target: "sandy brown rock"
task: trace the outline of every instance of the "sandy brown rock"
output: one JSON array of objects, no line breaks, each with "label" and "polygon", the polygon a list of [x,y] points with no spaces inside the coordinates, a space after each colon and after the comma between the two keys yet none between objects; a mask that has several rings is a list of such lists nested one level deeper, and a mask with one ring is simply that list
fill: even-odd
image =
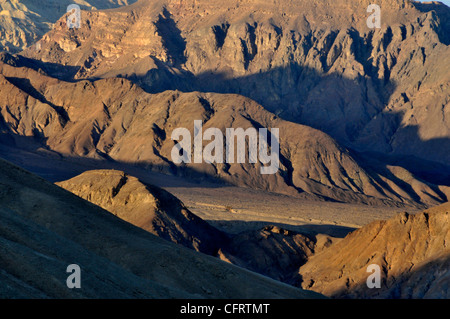
[{"label": "sandy brown rock", "polygon": [[[403,213],[390,220],[372,223],[350,234],[343,240],[331,246],[320,253],[310,258],[306,264],[299,269],[303,280],[302,287],[317,291],[329,296],[338,297],[367,298],[448,298],[450,279],[449,265],[450,261],[450,233],[449,226],[450,206],[448,203],[414,215]],[[377,264],[382,268],[382,289],[369,289],[366,284],[368,276],[367,267],[372,264]]]},{"label": "sandy brown rock", "polygon": [[[23,55],[48,63],[40,65],[61,78],[79,79],[120,76],[128,78],[150,92],[160,92],[169,89],[240,94],[251,98],[281,117],[325,131],[340,142],[354,149],[402,156],[402,166],[415,167],[406,156],[416,156],[422,159],[449,165],[448,139],[449,133],[449,78],[450,8],[437,2],[425,4],[402,0],[386,0],[377,2],[382,8],[382,29],[369,29],[366,23],[369,0],[312,1],[308,0],[283,1],[172,1],[140,1],[132,5],[112,11],[85,12],[81,30],[69,31],[63,18],[56,24],[54,29],[42,38],[40,51],[30,47]],[[424,165],[416,171],[427,173],[436,173],[443,170]],[[52,72],[53,64],[69,66],[60,68]]]},{"label": "sandy brown rock", "polygon": [[169,193],[159,188],[143,183],[134,177],[119,171],[107,170],[100,170],[96,171],[89,171],[71,179],[56,184],[86,200],[105,209],[120,218],[157,236],[210,255],[216,255],[218,249],[227,243],[227,236],[198,217],[188,210],[181,201]]}]

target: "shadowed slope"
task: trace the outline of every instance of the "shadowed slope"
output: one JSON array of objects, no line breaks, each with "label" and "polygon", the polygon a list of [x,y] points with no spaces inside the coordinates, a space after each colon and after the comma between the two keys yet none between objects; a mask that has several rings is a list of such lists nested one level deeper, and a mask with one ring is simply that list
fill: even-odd
[{"label": "shadowed slope", "polygon": [[[212,298],[291,298],[320,297],[315,293],[299,290],[179,246],[154,236],[123,221],[100,208],[42,179],[0,159],[0,188],[1,218],[0,239],[2,243],[0,251],[0,278],[2,282],[0,290],[2,296],[23,297],[61,297],[120,298],[128,297],[181,298],[207,297]],[[86,271],[84,282],[87,289],[69,293],[65,286],[66,266],[75,263]]]}]

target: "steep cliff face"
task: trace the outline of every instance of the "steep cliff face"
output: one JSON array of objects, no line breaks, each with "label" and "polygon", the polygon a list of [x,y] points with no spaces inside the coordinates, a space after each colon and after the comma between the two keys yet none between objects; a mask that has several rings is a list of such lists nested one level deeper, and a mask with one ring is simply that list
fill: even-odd
[{"label": "steep cliff face", "polygon": [[142,1],[114,11],[96,12],[83,12],[81,30],[68,30],[64,18],[40,41],[39,48],[33,47],[22,53],[26,56],[47,62],[70,66],[53,72],[57,76],[77,79],[120,76],[128,78],[150,92],[160,92],[167,89],[229,93],[236,93],[252,98],[264,107],[286,119],[311,126],[326,132],[345,145],[360,151],[373,151],[385,154],[410,155],[448,165],[450,161],[448,146],[449,126],[450,67],[449,58],[450,8],[438,3],[427,4],[393,0],[379,1],[382,15],[381,29],[368,29],[366,22],[369,15],[366,10],[371,1],[322,1],[318,3],[309,0],[277,1]]},{"label": "steep cliff face", "polygon": [[[394,205],[432,205],[445,200],[445,195],[434,185],[423,182],[405,170],[394,166],[379,170],[365,170],[351,153],[326,134],[310,127],[285,121],[264,109],[254,101],[239,95],[169,91],[157,94],[150,94],[125,79],[109,79],[71,83],[57,80],[25,67],[14,67],[9,64],[20,64],[22,60],[6,59],[9,63],[0,63],[0,102],[2,121],[2,140],[6,143],[31,150],[42,147],[66,156],[85,157],[142,165],[167,173],[200,177],[212,177],[233,184],[293,195],[305,194],[347,202],[353,202]],[[270,175],[261,175],[261,167],[265,166],[258,155],[256,163],[237,163],[235,157],[232,162],[223,158],[224,163],[194,163],[175,165],[171,154],[176,142],[171,139],[172,133],[176,128],[186,128],[191,134],[190,145],[193,150],[194,120],[202,120],[204,133],[208,128],[218,128],[224,136],[221,146],[226,147],[225,128],[278,128],[280,137],[279,170]],[[210,143],[203,141],[203,147]]]},{"label": "steep cliff face", "polygon": [[[385,221],[375,222],[360,229],[348,235],[345,239],[332,245],[320,253],[310,258],[306,264],[299,269],[303,280],[302,286],[335,297],[372,298],[449,298],[450,274],[449,270],[450,256],[450,233],[449,226],[450,207],[448,203],[416,215],[400,214],[395,218]],[[370,264],[377,264],[381,269],[381,289],[369,289],[365,282],[370,274],[366,270]]]}]

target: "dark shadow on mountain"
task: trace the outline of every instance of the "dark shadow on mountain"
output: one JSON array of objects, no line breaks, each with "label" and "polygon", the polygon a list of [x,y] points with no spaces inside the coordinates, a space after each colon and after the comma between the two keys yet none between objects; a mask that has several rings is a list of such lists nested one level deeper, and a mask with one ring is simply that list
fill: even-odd
[{"label": "dark shadow on mountain", "polygon": [[[206,220],[212,225],[228,233],[237,234],[241,233],[240,229],[245,229],[244,233],[246,232],[260,230],[268,226],[275,226],[290,231],[304,235],[311,238],[319,234],[322,234],[336,238],[343,238],[356,229],[352,227],[343,226],[332,224],[315,224],[295,225],[283,223],[277,223],[265,221],[249,221],[227,220]],[[278,214],[274,211],[274,215]]]},{"label": "dark shadow on mountain", "polygon": [[[148,71],[154,73],[141,77],[134,77],[130,79],[151,93],[156,93],[169,89],[189,92],[196,91],[239,94],[251,98],[269,110],[275,106],[290,105],[279,116],[285,119],[297,119],[298,123],[308,125],[321,130],[336,138],[336,133],[344,131],[350,136],[356,135],[374,116],[384,116],[388,122],[395,124],[391,130],[378,138],[385,139],[388,146],[390,136],[395,133],[397,127],[402,122],[403,113],[383,113],[384,107],[396,85],[393,81],[384,79],[360,77],[350,79],[334,74],[323,74],[314,69],[295,64],[274,68],[268,71],[232,79],[225,73],[206,73],[195,76],[189,73],[173,72],[173,67],[160,61],[159,69]],[[132,167],[138,164],[149,169],[162,173],[175,175],[202,182],[219,179],[215,177],[191,167],[176,166],[166,161],[168,166],[157,167],[148,163],[119,163],[124,166]],[[46,66],[46,73],[57,78],[65,79],[74,71],[73,67],[44,63],[30,59],[5,55],[15,66],[26,66],[34,69]],[[336,105],[321,103],[316,111],[318,116],[303,108],[301,97],[305,98],[311,89],[316,89],[328,100],[336,100]],[[437,140],[422,141],[416,129],[408,127],[410,136],[418,148],[435,149],[438,144],[438,150],[450,149],[450,137]],[[363,105],[358,105],[356,111],[343,104],[342,96],[346,91],[355,92],[364,92],[370,87],[377,90],[366,97]],[[423,164],[420,169],[422,178],[428,183],[433,184],[436,180],[426,179],[435,176],[444,176],[450,174],[450,169],[442,172]],[[408,185],[390,175],[396,183],[407,187],[405,191],[414,198],[418,198]],[[392,150],[386,149],[380,150],[368,143],[369,150],[382,154],[390,154]],[[406,158],[404,161],[396,160],[397,165],[411,169]],[[28,90],[30,95],[35,96],[42,101],[46,100],[35,90]],[[352,141],[337,139],[340,144],[349,147]],[[287,185],[293,186],[292,176],[284,176]],[[100,152],[97,155],[112,163],[108,155]],[[363,167],[368,167],[364,158],[360,157],[359,164]],[[366,115],[368,105],[375,113],[371,116]],[[280,159],[289,170],[288,160],[282,157]],[[447,198],[434,186],[443,201]],[[24,86],[23,80],[16,79],[17,84]],[[414,149],[404,154],[414,154]],[[379,160],[387,165],[381,155]],[[161,18],[170,20],[170,15]],[[373,171],[375,176],[378,171],[374,167]],[[363,55],[360,59],[366,59]]]},{"label": "dark shadow on mountain", "polygon": [[69,117],[66,111],[63,107],[55,105],[46,99],[46,97],[33,87],[29,79],[20,78],[12,77],[6,77],[7,80],[20,89],[39,101],[52,107],[59,115],[61,119],[61,124],[63,125],[69,121]]},{"label": "dark shadow on mountain", "polygon": [[100,155],[96,158],[64,156],[45,147],[45,139],[39,135],[28,137],[0,133],[0,157],[29,171],[51,182],[58,182],[70,179],[86,171],[91,170],[110,169],[123,171],[129,175],[138,177],[147,183],[153,184],[161,188],[180,187],[198,187],[219,188],[229,186],[233,186],[217,177],[209,175],[203,173],[187,167],[175,172],[171,171],[170,166],[163,166],[151,165],[145,162],[128,163],[115,161],[106,157],[102,159]]},{"label": "dark shadow on mountain", "polygon": [[0,61],[6,64],[10,65],[14,67],[24,67],[32,69],[42,74],[57,78],[64,81],[73,82],[75,81],[74,78],[76,74],[77,74],[81,67],[77,66],[63,65],[55,63],[45,62],[20,55],[13,55],[9,53],[5,52],[0,52]]},{"label": "dark shadow on mountain", "polygon": [[[386,165],[403,167],[410,172],[416,177],[430,184],[448,186],[450,186],[450,166],[441,163],[425,160],[417,157],[411,154],[385,154],[377,152],[358,152],[352,151],[352,156],[358,160],[358,163],[362,163],[368,166],[380,167],[380,165],[386,168]],[[434,147],[435,144],[444,145],[449,141],[446,139],[434,139],[429,141],[430,143],[430,147]],[[423,144],[427,145],[426,140]]]},{"label": "dark shadow on mountain", "polygon": [[186,42],[172,17],[171,13],[164,7],[162,12],[155,23],[156,29],[157,27],[157,32],[160,36],[164,45],[167,49],[167,52],[169,56],[171,66],[179,67],[186,62],[186,58],[184,54],[186,47]]}]

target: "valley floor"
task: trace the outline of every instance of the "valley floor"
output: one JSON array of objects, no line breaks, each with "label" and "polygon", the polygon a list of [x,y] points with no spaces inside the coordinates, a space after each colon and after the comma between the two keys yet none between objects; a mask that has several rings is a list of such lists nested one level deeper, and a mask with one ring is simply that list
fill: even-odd
[{"label": "valley floor", "polygon": [[375,220],[388,219],[403,210],[399,208],[383,207],[373,207],[364,205],[316,201],[260,191],[230,186],[217,188],[199,187],[166,187],[166,189],[184,202],[191,211],[203,219],[208,221],[215,226],[229,233],[237,233],[248,230],[261,228],[269,224],[305,233],[321,233],[336,237],[344,237],[348,232],[365,225]]},{"label": "valley floor", "polygon": [[297,231],[314,234],[320,233],[335,237],[342,238],[349,232],[376,220],[387,220],[399,212],[406,211],[410,213],[418,212],[416,208],[408,207],[404,208],[381,206],[374,206],[313,200],[308,197],[295,197],[246,188],[225,185],[205,181],[201,182],[189,181],[180,177],[164,175],[131,165],[112,163],[108,161],[99,160],[61,158],[57,155],[40,151],[21,151],[4,146],[0,146],[0,157],[35,173],[52,182],[62,181],[75,176],[87,170],[98,169],[114,169],[123,170],[147,183],[163,188],[177,197],[194,213],[214,226],[228,233],[238,233],[243,231],[261,228],[270,224]]}]

